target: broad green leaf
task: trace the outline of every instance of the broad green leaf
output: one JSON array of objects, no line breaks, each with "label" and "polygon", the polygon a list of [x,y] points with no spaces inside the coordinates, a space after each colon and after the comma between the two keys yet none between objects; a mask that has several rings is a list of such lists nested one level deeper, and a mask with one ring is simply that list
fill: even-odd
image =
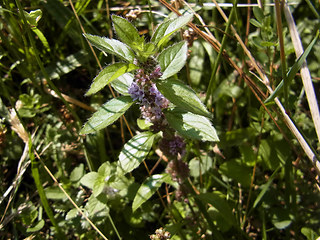
[{"label": "broad green leaf", "polygon": [[244,187],[248,187],[250,186],[251,180],[252,169],[243,164],[236,160],[229,160],[231,161],[227,161],[222,164],[221,164],[219,169],[222,173],[230,178],[235,180],[237,182],[242,183],[240,184]]},{"label": "broad green leaf", "polygon": [[162,23],[158,26],[151,39],[151,41],[159,47],[169,39],[171,35],[187,24],[192,18],[194,16],[191,14],[187,14],[171,20],[168,20]]},{"label": "broad green leaf", "polygon": [[271,221],[276,228],[279,229],[284,229],[288,227],[291,224],[294,217],[290,214],[290,209],[280,208],[278,208],[274,207],[269,210],[269,213],[272,217]]},{"label": "broad green leaf", "polygon": [[263,21],[265,18],[265,16],[262,9],[259,7],[253,7],[253,13],[255,17],[259,22],[263,22]]},{"label": "broad green leaf", "polygon": [[[208,68],[210,66],[206,59],[205,49],[204,46],[208,42],[202,43],[199,41],[195,41],[190,49],[190,55],[188,58],[189,74],[191,82],[193,86],[199,86],[202,76],[205,76],[204,67]],[[215,59],[214,55],[216,55],[211,51],[214,51],[212,47],[210,46],[211,50],[210,51],[208,47],[210,62],[211,60],[212,59],[210,58]]]},{"label": "broad green leaf", "polygon": [[105,37],[95,36],[97,35],[84,34],[84,35],[89,41],[89,42],[100,50],[115,55],[120,58],[131,63],[133,63],[135,56],[132,50],[125,44],[117,40],[113,39],[109,39]]},{"label": "broad green leaf", "polygon": [[80,183],[85,186],[91,189],[93,189],[93,187],[99,175],[97,172],[92,172],[88,173],[81,178]]},{"label": "broad green leaf", "polygon": [[48,199],[59,200],[66,199],[66,195],[62,192],[60,188],[56,186],[52,186],[45,188],[45,194]]},{"label": "broad green leaf", "polygon": [[116,15],[112,15],[113,26],[118,38],[124,43],[134,49],[141,49],[143,45],[144,41],[145,40],[141,37],[140,37],[139,33],[135,27],[126,19]]},{"label": "broad green leaf", "polygon": [[82,163],[80,164],[76,167],[73,170],[70,175],[70,181],[73,182],[78,182],[83,176],[85,172],[84,168],[84,164]]},{"label": "broad green leaf", "polygon": [[216,209],[217,209],[224,219],[228,222],[235,226],[237,225],[236,219],[235,218],[232,212],[232,210],[227,201],[225,197],[222,193],[218,192],[214,192],[210,193],[202,193],[196,197],[199,199],[204,203],[206,204],[210,204]]},{"label": "broad green leaf", "polygon": [[186,63],[188,47],[187,49],[187,42],[183,41],[169,47],[163,51],[162,51],[158,57],[158,60],[160,64],[162,74],[161,79],[166,79],[180,71],[185,64]]},{"label": "broad green leaf", "polygon": [[203,116],[197,115],[190,112],[186,112],[178,108],[173,109],[168,109],[165,113],[166,118],[169,123],[169,125],[179,132],[182,136],[193,139],[204,141],[212,141],[214,142],[219,141],[215,128],[211,124],[210,120]]},{"label": "broad green leaf", "polygon": [[109,208],[105,202],[100,200],[99,198],[92,195],[91,195],[85,207],[89,214],[89,216],[101,216],[99,217],[107,216],[107,215],[109,212]]},{"label": "broad green leaf", "polygon": [[146,131],[148,132],[143,132],[135,136],[126,143],[123,148],[119,156],[119,160],[118,164],[119,172],[124,172],[124,174],[130,172],[139,166],[141,162],[145,159],[149,152],[152,146],[155,135],[151,132]]},{"label": "broad green leaf", "polygon": [[132,83],[134,78],[133,79],[133,74],[129,73],[125,73],[116,79],[111,82],[111,86],[119,93],[123,95],[129,95],[128,90]]},{"label": "broad green leaf", "polygon": [[169,181],[170,177],[170,175],[166,174],[159,174],[151,176],[140,186],[140,187],[134,199],[132,206],[132,211],[134,212],[145,202],[155,193],[162,184],[164,182],[165,182]]},{"label": "broad green leaf", "polygon": [[177,106],[187,111],[197,114],[205,116],[210,118],[212,116],[211,115],[193,90],[182,82],[178,80],[173,79],[169,79],[167,80],[159,81],[157,82],[157,86],[160,92],[171,102]]},{"label": "broad green leaf", "polygon": [[303,227],[301,228],[301,232],[307,239],[308,240],[318,240],[320,237],[320,235],[315,232],[314,230],[308,227]]},{"label": "broad green leaf", "polygon": [[115,63],[104,68],[95,78],[90,88],[86,94],[88,96],[93,94],[99,91],[103,88],[108,84],[122,75],[128,72],[130,72],[138,68],[139,67],[135,65],[130,63],[129,64],[123,63]]},{"label": "broad green leaf", "polygon": [[69,211],[68,212],[65,217],[65,221],[66,219],[67,221],[79,216],[80,214],[78,210],[79,209],[74,208]]},{"label": "broad green leaf", "polygon": [[129,96],[120,96],[120,97],[112,99],[100,107],[97,112],[95,112],[91,118],[87,121],[82,129],[81,128],[80,134],[86,134],[95,132],[108,126],[111,124],[124,114],[129,107],[133,104],[132,98]]},{"label": "broad green leaf", "polygon": [[198,157],[191,159],[189,163],[190,175],[193,177],[198,177],[201,175],[202,175],[211,169],[213,164],[213,161],[211,157],[207,155],[203,156],[200,156],[200,161]]}]

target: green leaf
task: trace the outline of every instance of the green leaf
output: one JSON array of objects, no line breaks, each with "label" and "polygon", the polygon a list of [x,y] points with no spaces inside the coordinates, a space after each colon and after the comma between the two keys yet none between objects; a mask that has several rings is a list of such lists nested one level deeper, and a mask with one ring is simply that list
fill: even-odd
[{"label": "green leaf", "polygon": [[294,217],[290,214],[290,210],[289,209],[279,208],[273,207],[275,208],[270,209],[270,213],[272,217],[271,221],[276,228],[279,229],[284,229],[288,227],[291,224]]},{"label": "green leaf", "polygon": [[139,67],[135,65],[130,63],[129,64],[123,63],[115,63],[104,68],[95,78],[90,88],[86,94],[88,96],[93,94],[99,91],[114,80],[124,74],[132,71],[138,68]]},{"label": "green leaf", "polygon": [[132,74],[130,73],[125,73],[113,81],[111,82],[111,86],[119,93],[123,95],[129,95],[128,90],[132,83],[134,78]]},{"label": "green leaf", "polygon": [[162,74],[161,79],[166,79],[180,71],[182,69],[186,62],[188,49],[187,46],[187,42],[183,41],[169,47],[163,51],[162,51],[158,57],[158,60],[160,64]]},{"label": "green leaf", "polygon": [[193,90],[182,82],[178,80],[172,79],[167,79],[169,80],[165,80],[157,82],[157,86],[160,92],[171,102],[177,106],[187,111],[197,114],[205,116],[210,118],[212,116],[211,115]]},{"label": "green leaf", "polygon": [[81,178],[80,183],[85,186],[91,189],[93,189],[95,183],[99,175],[97,172],[92,172],[88,173]]},{"label": "green leaf", "polygon": [[301,232],[307,239],[308,240],[314,240],[319,239],[320,236],[312,229],[308,227],[303,227],[301,228]]},{"label": "green leaf", "polygon": [[25,15],[26,19],[31,26],[32,27],[36,27],[39,20],[40,20],[42,16],[42,11],[40,9],[36,9],[38,10],[30,11],[30,13],[29,13],[25,11],[23,11],[24,15]]},{"label": "green leaf", "polygon": [[140,37],[139,33],[135,27],[127,20],[126,19],[116,15],[112,15],[113,25],[113,26],[118,37],[121,41],[129,46],[134,49],[139,49],[143,46],[144,40],[144,39]]},{"label": "green leaf", "polygon": [[133,52],[130,48],[130,47],[123,43],[119,41],[114,39],[110,39],[103,37],[93,35],[89,34],[84,34],[84,35],[89,41],[92,45],[96,47],[100,50],[115,55],[120,58],[131,63],[133,63],[135,56]]},{"label": "green leaf", "polygon": [[251,168],[246,166],[246,165],[241,164],[239,161],[235,160],[229,160],[231,161],[227,161],[222,164],[221,164],[219,169],[222,173],[230,178],[234,179],[235,181],[240,183],[243,187],[249,187],[251,182],[251,176],[252,172]]},{"label": "green leaf", "polygon": [[193,139],[204,141],[212,141],[214,142],[219,141],[215,128],[212,125],[210,121],[206,117],[194,114],[190,112],[186,112],[178,108],[168,109],[165,113],[166,118],[168,121],[170,126],[179,132],[182,136]]},{"label": "green leaf", "polygon": [[89,214],[89,216],[101,216],[99,217],[107,216],[107,215],[109,212],[109,208],[105,202],[104,201],[100,201],[100,199],[92,195],[91,195],[85,207]]},{"label": "green leaf", "polygon": [[132,98],[129,96],[120,96],[120,97],[112,99],[100,107],[87,122],[82,129],[81,128],[80,134],[86,134],[95,132],[108,126],[111,124],[123,115],[126,111],[133,103]]},{"label": "green leaf", "polygon": [[151,132],[146,131],[148,132],[143,132],[135,136],[126,143],[123,148],[119,156],[119,160],[118,164],[119,172],[123,171],[125,173],[123,174],[130,172],[139,166],[141,162],[145,159],[149,152],[152,146],[155,135]]},{"label": "green leaf", "polygon": [[45,195],[48,199],[59,200],[66,199],[66,195],[62,192],[60,188],[56,186],[50,186],[45,189]]},{"label": "green leaf", "polygon": [[202,193],[196,197],[199,199],[204,203],[206,204],[210,204],[216,209],[217,209],[224,219],[228,222],[235,226],[237,225],[237,224],[236,220],[228,203],[224,195],[221,193],[217,191],[218,192],[206,193]]},{"label": "green leaf", "polygon": [[261,192],[259,194],[254,202],[253,206],[252,207],[253,209],[256,208],[256,207],[259,203],[265,194],[269,189],[271,185],[272,181],[273,183],[274,178],[279,170],[280,170],[280,166],[278,166],[278,167],[273,173],[270,177],[267,183],[260,185]]},{"label": "green leaf", "polygon": [[272,100],[276,97],[278,96],[281,91],[284,84],[284,80],[288,82],[288,84],[293,80],[297,73],[300,69],[305,61],[310,52],[317,41],[319,36],[319,30],[316,35],[312,41],[304,52],[296,61],[292,67],[288,72],[286,76],[278,85],[275,90],[264,102],[266,103]]},{"label": "green leaf", "polygon": [[151,39],[151,41],[159,47],[169,39],[171,35],[183,27],[192,19],[193,15],[191,14],[187,14],[171,20],[168,20],[162,23],[158,26]]},{"label": "green leaf", "polygon": [[45,223],[45,222],[42,218],[35,226],[27,228],[26,232],[28,233],[32,232],[36,232],[42,229]]},{"label": "green leaf", "polygon": [[200,156],[200,161],[198,157],[191,159],[189,163],[190,175],[193,177],[199,177],[199,176],[204,174],[212,168],[213,162],[212,158],[210,156],[206,155],[204,156]]},{"label": "green leaf", "polygon": [[262,24],[256,20],[254,19],[250,19],[250,23],[256,27],[259,28],[263,27],[262,26]]},{"label": "green leaf", "polygon": [[259,7],[253,7],[253,13],[255,17],[259,22],[263,22],[263,21],[265,18],[265,16],[262,9]]},{"label": "green leaf", "polygon": [[166,174],[158,174],[156,175],[150,176],[140,187],[134,199],[132,206],[132,211],[134,212],[145,202],[155,193],[162,184],[164,182],[169,181],[170,177],[170,175]]},{"label": "green leaf", "polygon": [[144,43],[142,48],[137,51],[138,57],[139,55],[139,60],[143,62],[146,61],[149,56],[150,58],[150,56],[155,54],[157,50],[157,47],[151,42],[145,44]]},{"label": "green leaf", "polygon": [[84,169],[84,165],[82,162],[80,165],[74,168],[70,175],[70,181],[73,182],[78,182],[83,176],[85,171]]}]

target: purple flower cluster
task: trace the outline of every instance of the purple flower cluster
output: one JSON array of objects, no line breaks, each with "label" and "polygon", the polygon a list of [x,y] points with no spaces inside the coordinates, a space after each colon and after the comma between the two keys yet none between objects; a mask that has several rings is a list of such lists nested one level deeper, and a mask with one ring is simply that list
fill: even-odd
[{"label": "purple flower cluster", "polygon": [[180,154],[182,157],[185,153],[185,147],[186,145],[183,139],[184,138],[178,137],[180,136],[176,136],[170,141],[169,142],[169,151],[172,155],[176,155]]},{"label": "purple flower cluster", "polygon": [[156,61],[151,58],[145,63],[141,64],[143,68],[138,69],[136,73],[134,81],[129,88],[128,91],[134,101],[136,101],[140,104],[140,108],[141,112],[143,118],[151,122],[159,121],[163,116],[162,109],[167,108],[169,104],[169,102],[160,92],[157,88],[155,83],[151,80],[156,80],[162,76],[162,74],[160,66],[156,65]]}]

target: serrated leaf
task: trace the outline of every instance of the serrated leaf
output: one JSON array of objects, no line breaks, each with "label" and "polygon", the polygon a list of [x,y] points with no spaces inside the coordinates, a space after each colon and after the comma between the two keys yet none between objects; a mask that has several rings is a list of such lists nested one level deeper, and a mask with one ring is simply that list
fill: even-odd
[{"label": "serrated leaf", "polygon": [[123,95],[129,95],[128,90],[132,83],[134,78],[133,79],[133,74],[129,73],[125,73],[113,81],[111,82],[111,86],[119,93]]},{"label": "serrated leaf", "polygon": [[113,25],[113,26],[118,37],[121,41],[129,46],[134,49],[140,49],[143,45],[143,38],[140,37],[139,33],[135,27],[126,19],[116,15],[112,15]]},{"label": "serrated leaf", "polygon": [[140,188],[138,190],[133,202],[132,207],[132,211],[134,212],[145,202],[153,195],[162,184],[164,182],[165,182],[169,181],[170,177],[168,174],[159,174],[151,176],[140,186]]},{"label": "serrated leaf", "polygon": [[91,189],[93,189],[93,187],[99,175],[97,172],[91,172],[86,174],[81,178],[80,182],[81,184]]},{"label": "serrated leaf", "polygon": [[81,128],[80,134],[85,134],[92,133],[99,130],[104,128],[111,124],[124,114],[130,107],[133,103],[132,98],[129,96],[120,96],[120,97],[112,99],[100,107],[86,123],[82,129]]},{"label": "serrated leaf", "polygon": [[158,57],[158,60],[160,64],[162,74],[161,79],[166,79],[180,71],[182,69],[186,62],[187,56],[187,50],[188,52],[187,43],[183,41],[169,47],[163,51],[162,51]]},{"label": "serrated leaf", "polygon": [[212,141],[214,142],[219,141],[215,128],[212,125],[209,119],[203,116],[198,115],[190,112],[186,112],[178,108],[170,109],[164,112],[167,120],[170,126],[179,132],[183,137],[204,141]]},{"label": "serrated leaf", "polygon": [[165,80],[157,82],[157,87],[160,92],[171,102],[177,106],[185,110],[190,112],[208,117],[211,117],[211,115],[193,90],[182,82],[178,80],[172,79],[167,79],[169,80]]},{"label": "serrated leaf", "polygon": [[91,44],[99,49],[99,50],[115,55],[120,58],[131,63],[133,63],[135,56],[133,52],[130,48],[130,47],[123,43],[117,40],[113,39],[107,39],[109,38],[88,34],[84,34],[84,36],[88,39]]},{"label": "serrated leaf", "polygon": [[138,69],[138,66],[135,65],[130,63],[129,64],[125,63],[115,63],[104,68],[95,78],[90,88],[86,94],[88,96],[93,94],[99,91],[114,80],[124,74],[132,71]]},{"label": "serrated leaf", "polygon": [[139,166],[141,162],[145,159],[149,152],[152,146],[155,135],[151,132],[146,131],[148,132],[143,132],[135,136],[126,143],[123,148],[119,156],[119,160],[118,164],[119,172],[123,172],[124,174],[130,172]]},{"label": "serrated leaf", "polygon": [[188,14],[179,17],[172,20],[168,20],[162,23],[158,26],[151,39],[151,42],[155,43],[158,47],[159,47],[169,39],[171,35],[184,26],[192,19],[193,15],[192,14]]}]

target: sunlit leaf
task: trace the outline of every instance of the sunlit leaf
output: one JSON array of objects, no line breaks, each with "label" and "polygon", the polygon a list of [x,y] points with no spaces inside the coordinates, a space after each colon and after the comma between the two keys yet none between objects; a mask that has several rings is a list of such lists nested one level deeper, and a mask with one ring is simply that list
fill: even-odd
[{"label": "sunlit leaf", "polygon": [[100,107],[97,112],[95,112],[91,118],[87,121],[83,127],[80,132],[80,134],[85,134],[92,133],[99,130],[104,128],[111,124],[124,114],[129,107],[133,104],[132,98],[129,96],[120,96],[120,97],[112,99]]},{"label": "sunlit leaf", "polygon": [[158,57],[158,60],[160,64],[162,74],[161,79],[165,79],[175,74],[180,71],[185,64],[186,63],[188,47],[187,49],[187,43],[183,41],[173,45],[162,51]]},{"label": "sunlit leaf", "polygon": [[190,112],[186,112],[180,109],[176,108],[174,109],[170,109],[164,112],[167,120],[168,120],[170,126],[179,132],[183,137],[204,141],[219,141],[215,128],[212,125],[209,119],[203,116],[198,115]]},{"label": "sunlit leaf", "polygon": [[128,90],[128,89],[131,85],[133,81],[133,74],[129,73],[125,73],[116,79],[111,82],[111,86],[119,93],[123,95],[129,95]]},{"label": "sunlit leaf", "polygon": [[131,63],[133,63],[133,61],[135,57],[133,51],[125,44],[117,40],[88,34],[84,34],[84,36],[88,39],[91,44],[99,49],[99,50],[115,55],[120,58]]},{"label": "sunlit leaf", "polygon": [[149,152],[152,146],[155,135],[151,132],[142,132],[131,139],[125,144],[119,156],[119,163],[118,168],[120,169],[119,172],[124,171],[122,172],[126,173],[130,172],[139,166],[141,162],[145,159]]},{"label": "sunlit leaf", "polygon": [[211,115],[193,90],[182,82],[178,80],[172,79],[168,79],[161,81],[157,82],[157,86],[160,92],[171,102],[177,106],[185,110],[190,112],[208,117],[211,117]]},{"label": "sunlit leaf", "polygon": [[134,199],[132,206],[132,211],[134,212],[145,202],[155,193],[162,184],[164,182],[166,182],[170,180],[170,175],[166,174],[158,174],[150,177],[141,185]]},{"label": "sunlit leaf", "polygon": [[113,26],[117,35],[117,36],[121,41],[129,46],[134,49],[139,49],[143,46],[144,38],[140,37],[139,33],[135,27],[127,20],[126,19],[116,15],[112,15],[112,18]]},{"label": "sunlit leaf", "polygon": [[114,80],[124,74],[132,71],[138,68],[139,67],[133,64],[119,63],[115,63],[104,68],[95,78],[86,95],[91,95],[99,91]]},{"label": "sunlit leaf", "polygon": [[151,39],[151,41],[157,45],[159,47],[169,39],[173,33],[174,33],[187,24],[192,19],[193,15],[191,14],[187,14],[171,20],[171,19],[164,22],[159,25],[153,35]]}]

